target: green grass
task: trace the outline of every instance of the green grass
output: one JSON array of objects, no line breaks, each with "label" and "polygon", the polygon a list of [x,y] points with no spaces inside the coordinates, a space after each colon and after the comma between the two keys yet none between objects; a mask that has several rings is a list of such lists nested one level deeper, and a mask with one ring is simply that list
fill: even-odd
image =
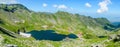
[{"label": "green grass", "polygon": [[[118,32],[110,32],[106,30],[103,29],[103,25],[106,25],[106,22],[108,25],[109,21],[107,19],[103,18],[94,18],[87,16],[80,15],[76,14],[72,14],[67,12],[59,11],[55,13],[38,12],[30,12],[26,10],[23,9],[17,10],[13,13],[11,12],[7,12],[0,9],[0,20],[1,18],[4,23],[5,24],[2,24],[0,22],[0,26],[1,26],[11,31],[16,32],[17,32],[17,30],[22,28],[25,27],[28,33],[29,32],[33,30],[53,30],[57,33],[67,35],[71,33],[76,34],[74,35],[79,35],[77,34],[82,33],[83,36],[82,36],[84,40],[81,40],[81,38],[65,40],[61,41],[57,41],[43,40],[36,40],[33,38],[32,37],[28,38],[13,38],[9,36],[2,33],[0,34],[4,39],[4,41],[0,43],[5,44],[14,44],[19,46],[17,47],[89,47],[94,44],[107,45],[104,47],[115,47],[120,46],[119,43],[119,42],[114,43],[110,41],[111,42],[102,42],[104,41],[108,39],[109,38],[98,38],[98,36],[108,36],[112,34],[116,34],[120,32],[120,31]],[[46,29],[41,26],[44,26],[45,25],[48,26]],[[15,20],[21,21],[17,23],[16,22],[15,24]],[[22,22],[23,20],[24,22],[24,23]]]}]

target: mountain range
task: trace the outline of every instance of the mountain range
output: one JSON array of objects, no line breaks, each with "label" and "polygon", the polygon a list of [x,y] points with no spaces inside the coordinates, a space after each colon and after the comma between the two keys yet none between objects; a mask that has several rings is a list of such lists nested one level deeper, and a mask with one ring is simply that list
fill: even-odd
[{"label": "mountain range", "polygon": [[[68,35],[72,33],[72,34],[79,35],[81,33],[82,33],[82,37],[87,40],[87,39],[90,41],[85,41],[86,43],[88,42],[93,44],[94,43],[95,43],[95,41],[101,42],[101,40],[104,40],[108,38],[106,37],[101,39],[98,37],[103,36],[108,36],[112,34],[114,34],[120,31],[119,28],[120,27],[118,23],[117,26],[115,26],[116,24],[111,23],[110,21],[105,18],[93,18],[89,16],[86,16],[78,14],[73,14],[68,12],[62,11],[58,11],[54,13],[46,12],[35,12],[31,10],[28,9],[28,8],[21,4],[0,4],[0,26],[8,30],[9,30],[14,33],[17,34],[16,31],[17,33],[19,29],[24,28],[26,29],[26,32],[30,32],[34,30],[54,30],[55,32],[56,33],[61,34]],[[25,44],[20,43],[20,40],[24,40],[27,41],[31,40],[31,41],[35,41],[33,37],[29,38],[30,39],[26,38],[22,38],[18,39],[19,38],[13,38],[8,35],[7,35],[4,33],[2,33],[4,31],[0,30],[1,32],[1,35],[4,39],[5,37],[4,44],[14,44],[19,46],[20,47],[29,47],[29,46],[28,44],[30,44],[31,42],[27,44]],[[113,43],[114,42],[110,42],[110,44],[106,42],[106,43],[103,44],[108,44],[109,47],[111,43],[112,45]],[[51,42],[52,41],[49,41],[56,47],[57,46],[53,44],[57,42]],[[42,41],[41,43],[41,41],[38,43],[42,44],[42,42],[48,42],[46,41]],[[63,42],[58,42],[60,43],[56,43],[59,45]],[[33,45],[35,46],[37,42],[36,41]],[[10,41],[12,40],[16,41],[14,42]],[[21,41],[21,42],[26,43],[26,42]],[[36,46],[36,47],[40,47],[38,46],[40,45]],[[31,44],[30,47],[32,47],[32,46]],[[78,45],[76,44],[75,44],[76,46]],[[91,41],[92,41],[94,42],[90,42]],[[88,46],[90,46],[89,44]]]}]

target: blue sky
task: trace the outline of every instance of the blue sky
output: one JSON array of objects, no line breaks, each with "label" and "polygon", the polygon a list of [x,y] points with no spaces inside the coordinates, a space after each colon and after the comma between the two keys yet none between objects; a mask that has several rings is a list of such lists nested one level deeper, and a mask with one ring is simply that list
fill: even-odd
[{"label": "blue sky", "polygon": [[82,15],[90,16],[95,17],[105,17],[109,19],[109,20],[113,22],[118,21],[120,22],[120,11],[119,7],[120,9],[120,4],[119,0],[5,0],[7,1],[0,0],[0,3],[19,3],[24,5],[31,10],[39,12],[39,11],[42,12],[55,12],[59,10],[66,11],[72,13],[78,13]]}]

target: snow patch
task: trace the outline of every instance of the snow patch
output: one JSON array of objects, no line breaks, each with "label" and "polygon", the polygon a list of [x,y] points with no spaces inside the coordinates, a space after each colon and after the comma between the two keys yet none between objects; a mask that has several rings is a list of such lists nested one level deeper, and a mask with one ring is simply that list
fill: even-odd
[{"label": "snow patch", "polygon": [[24,37],[31,37],[31,34],[27,33],[20,32],[20,35]]}]

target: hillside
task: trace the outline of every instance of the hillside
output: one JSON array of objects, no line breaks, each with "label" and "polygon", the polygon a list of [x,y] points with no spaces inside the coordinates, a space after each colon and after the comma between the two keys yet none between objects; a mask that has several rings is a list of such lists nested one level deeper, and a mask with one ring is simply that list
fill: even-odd
[{"label": "hillside", "polygon": [[[80,43],[84,44],[83,42],[90,45],[86,45],[86,46],[90,46],[95,43],[101,43],[99,42],[103,41],[107,39],[107,37],[99,38],[101,36],[108,36],[112,33],[113,35],[114,33],[109,31],[104,28],[106,25],[106,28],[110,27],[110,29],[112,29],[111,24],[106,18],[93,18],[89,16],[85,16],[78,14],[74,14],[62,11],[54,12],[56,13],[44,12],[35,12],[30,10],[24,6],[20,4],[0,4],[0,26],[15,33],[18,32],[19,29],[24,28],[26,29],[26,32],[38,31],[42,32],[42,30],[47,31],[51,31],[51,30],[55,32],[50,34],[53,35],[51,34],[58,35],[55,37],[61,37],[66,36],[72,34],[73,34],[79,38],[73,39],[67,42],[65,41],[56,42],[47,40],[37,41],[36,41],[34,37],[26,38],[13,38],[8,35],[6,35],[3,33],[1,33],[1,37],[2,35],[4,39],[5,39],[3,43],[8,44],[14,44],[19,46],[20,47],[30,47],[34,46],[39,47],[39,46],[48,47],[46,46],[50,47],[49,46],[44,44],[48,43],[46,44],[53,45],[55,47],[61,46],[62,44],[62,43],[67,46],[70,41],[73,41],[70,43],[75,45],[71,46],[72,47],[77,46],[81,46],[79,45]],[[80,34],[82,34],[82,37],[87,41],[80,42],[76,42],[79,41],[79,39],[81,39],[79,35]],[[108,47],[111,43],[114,44],[111,41],[110,44],[107,42],[103,44],[108,44]],[[23,41],[28,41],[30,40],[30,42],[28,43]],[[10,41],[12,40],[16,41],[14,42]],[[34,42],[32,46],[31,43],[33,42]],[[45,36],[44,33],[43,36]],[[49,37],[48,35],[47,39]],[[73,43],[75,42],[76,44]],[[21,39],[22,41],[20,41]],[[43,43],[44,45],[42,45]]]}]

